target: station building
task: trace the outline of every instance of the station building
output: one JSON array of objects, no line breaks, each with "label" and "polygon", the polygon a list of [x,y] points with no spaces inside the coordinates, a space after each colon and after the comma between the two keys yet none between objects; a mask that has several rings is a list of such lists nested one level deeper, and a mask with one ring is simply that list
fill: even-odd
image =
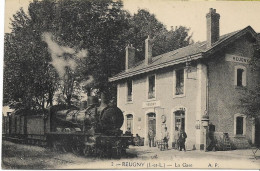
[{"label": "station building", "polygon": [[203,149],[205,130],[202,125],[202,115],[209,115],[209,122],[213,124],[215,128],[215,132],[228,133],[231,141],[237,148],[242,148],[249,147],[251,143],[259,143],[260,131],[259,122],[254,122],[244,114],[241,105],[240,100],[246,88],[250,89],[254,89],[255,85],[260,83],[259,74],[251,70],[249,62],[254,53],[254,49],[259,40],[258,35],[250,26],[234,32],[220,36],[219,33],[219,23],[220,15],[212,7],[206,15],[207,35],[207,40],[203,42],[199,42],[164,54],[152,57],[152,40],[148,37],[145,41],[145,59],[142,61],[136,61],[135,54],[135,48],[131,46],[126,46],[126,55],[125,70],[109,79],[109,81],[117,83],[117,105],[124,113],[125,120],[122,128],[124,132],[129,128],[134,135],[137,134],[144,138],[146,146],[148,143],[148,131],[151,127],[156,133],[156,140],[161,140],[161,133],[166,126],[170,134],[169,145],[173,141],[175,127],[183,127],[187,135],[186,145],[188,149]]}]

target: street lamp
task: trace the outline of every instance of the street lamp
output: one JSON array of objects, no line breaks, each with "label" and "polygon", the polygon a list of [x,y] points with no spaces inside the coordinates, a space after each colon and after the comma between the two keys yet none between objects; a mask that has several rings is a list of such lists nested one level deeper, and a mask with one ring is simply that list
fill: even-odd
[{"label": "street lamp", "polygon": [[209,116],[206,110],[204,113],[204,114],[201,119],[201,123],[205,130],[204,135],[204,150],[206,153],[207,149],[207,136],[208,132],[209,120]]}]

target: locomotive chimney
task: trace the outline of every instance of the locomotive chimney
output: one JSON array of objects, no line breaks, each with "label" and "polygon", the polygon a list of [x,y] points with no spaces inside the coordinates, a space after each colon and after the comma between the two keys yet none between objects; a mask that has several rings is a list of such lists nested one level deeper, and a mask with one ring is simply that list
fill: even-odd
[{"label": "locomotive chimney", "polygon": [[101,94],[101,102],[99,108],[100,112],[101,111],[107,107],[108,105],[107,104],[107,100],[106,95],[103,91]]},{"label": "locomotive chimney", "polygon": [[100,108],[104,108],[107,107],[107,100],[106,95],[103,91],[101,94],[101,101]]},{"label": "locomotive chimney", "polygon": [[80,104],[80,110],[87,108],[88,104],[88,102],[86,101],[82,101]]},{"label": "locomotive chimney", "polygon": [[93,105],[97,105],[98,103],[98,98],[94,96],[88,96],[87,101],[87,105],[89,106]]},{"label": "locomotive chimney", "polygon": [[213,43],[214,43],[219,40],[219,22],[220,16],[217,12],[216,14],[216,9],[210,8],[209,13],[206,14],[207,26],[207,41],[208,47],[211,47]]}]

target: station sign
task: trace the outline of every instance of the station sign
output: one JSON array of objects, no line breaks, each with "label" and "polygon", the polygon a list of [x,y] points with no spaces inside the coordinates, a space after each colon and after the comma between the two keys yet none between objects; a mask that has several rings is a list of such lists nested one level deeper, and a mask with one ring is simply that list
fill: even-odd
[{"label": "station sign", "polygon": [[250,60],[250,58],[246,57],[244,57],[236,55],[227,54],[225,59],[227,60],[225,61],[236,62],[237,63],[248,64]]},{"label": "station sign", "polygon": [[144,108],[148,108],[159,107],[160,105],[160,101],[149,101],[147,102],[143,102],[142,108],[143,107]]}]

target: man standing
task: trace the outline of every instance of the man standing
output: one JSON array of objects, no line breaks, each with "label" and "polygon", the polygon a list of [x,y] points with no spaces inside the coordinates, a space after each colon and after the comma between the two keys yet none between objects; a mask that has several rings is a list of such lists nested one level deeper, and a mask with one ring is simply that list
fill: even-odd
[{"label": "man standing", "polygon": [[176,150],[179,150],[179,142],[180,132],[178,127],[175,127],[174,137],[174,141],[175,145],[174,146]]},{"label": "man standing", "polygon": [[180,150],[181,152],[183,148],[185,152],[186,151],[185,144],[185,143],[187,136],[186,132],[182,129],[184,128],[181,128],[179,139],[179,144],[180,142],[179,146],[180,144]]},{"label": "man standing", "polygon": [[168,142],[170,137],[169,136],[169,132],[167,131],[167,127],[165,127],[165,129],[163,133],[163,140],[166,146],[166,149],[168,149]]},{"label": "man standing", "polygon": [[149,143],[149,147],[152,147],[150,146],[154,147],[154,132],[152,128],[153,127],[150,127],[148,133]]}]

